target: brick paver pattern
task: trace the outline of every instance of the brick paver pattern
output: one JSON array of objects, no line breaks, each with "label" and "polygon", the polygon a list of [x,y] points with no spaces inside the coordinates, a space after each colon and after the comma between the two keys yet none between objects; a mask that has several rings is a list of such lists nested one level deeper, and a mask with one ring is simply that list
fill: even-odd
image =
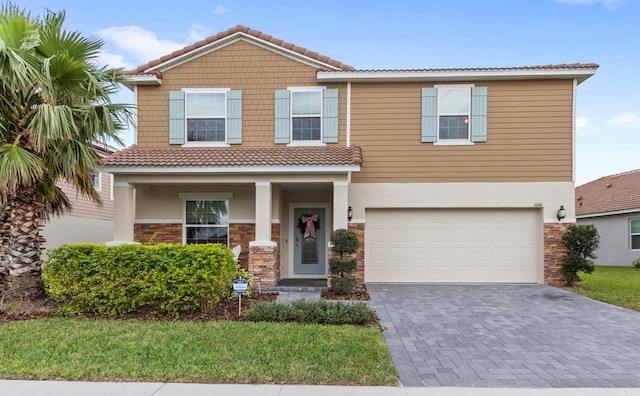
[{"label": "brick paver pattern", "polygon": [[424,285],[402,284],[367,284],[372,305],[386,329],[383,333],[403,386],[519,387],[536,388],[597,387],[640,387],[640,313],[598,302],[555,288],[543,285]]}]

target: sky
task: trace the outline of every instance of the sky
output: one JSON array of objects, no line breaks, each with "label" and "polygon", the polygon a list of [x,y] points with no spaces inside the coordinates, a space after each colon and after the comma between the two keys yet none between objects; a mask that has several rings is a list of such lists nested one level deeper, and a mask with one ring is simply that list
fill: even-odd
[{"label": "sky", "polygon": [[[601,177],[640,168],[640,0],[408,0],[382,1],[350,0],[294,1],[276,0],[194,0],[172,1],[112,0],[100,3],[84,0],[19,0],[12,3],[31,11],[32,15],[42,15],[46,9],[66,12],[65,28],[101,38],[105,43],[99,60],[108,66],[130,69],[209,36],[238,25],[246,26],[338,60],[359,69],[404,69],[525,66],[570,63],[596,63],[601,66],[595,75],[578,86],[576,117],[577,132],[576,186]],[[126,88],[113,101],[133,104],[133,94]],[[130,129],[122,135],[127,146],[133,143],[133,133]]]}]

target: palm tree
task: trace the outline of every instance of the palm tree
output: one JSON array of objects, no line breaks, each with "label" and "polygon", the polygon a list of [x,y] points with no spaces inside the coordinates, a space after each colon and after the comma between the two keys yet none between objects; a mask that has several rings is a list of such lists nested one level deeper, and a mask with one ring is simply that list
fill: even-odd
[{"label": "palm tree", "polygon": [[49,216],[62,214],[71,210],[71,203],[55,183],[64,180],[75,185],[78,192],[101,204],[99,196],[93,187],[91,172],[100,162],[100,157],[94,149],[95,142],[104,142],[109,139],[121,144],[118,134],[131,119],[131,106],[111,103],[110,95],[116,92],[125,78],[114,69],[98,66],[97,56],[103,42],[93,37],[85,38],[79,32],[67,31],[62,27],[65,17],[64,13],[47,12],[43,17],[33,17],[27,12],[12,5],[3,5],[0,17],[0,236],[0,272],[7,278],[3,294],[31,298],[42,292],[41,279],[41,225]]}]

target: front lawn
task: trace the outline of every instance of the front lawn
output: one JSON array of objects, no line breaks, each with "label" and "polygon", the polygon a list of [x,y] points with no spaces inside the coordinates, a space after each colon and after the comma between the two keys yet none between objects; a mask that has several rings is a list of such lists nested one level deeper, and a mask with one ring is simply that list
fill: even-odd
[{"label": "front lawn", "polygon": [[53,318],[0,323],[0,379],[49,379],[106,381],[155,381],[225,383],[345,384],[350,385],[397,385],[397,375],[380,331],[375,327],[334,326],[236,322],[182,322]]},{"label": "front lawn", "polygon": [[640,269],[628,266],[624,267],[600,266],[596,266],[596,270],[591,274],[580,273],[579,275],[582,281],[569,290],[593,299],[634,310],[640,311]]}]

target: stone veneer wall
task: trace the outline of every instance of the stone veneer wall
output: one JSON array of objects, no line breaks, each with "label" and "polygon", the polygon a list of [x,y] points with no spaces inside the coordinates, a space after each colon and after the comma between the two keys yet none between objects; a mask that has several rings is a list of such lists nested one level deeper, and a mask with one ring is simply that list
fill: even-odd
[{"label": "stone veneer wall", "polygon": [[272,241],[276,246],[253,246],[249,247],[249,254],[248,271],[254,282],[260,282],[261,286],[276,286],[280,278],[280,224],[272,224],[271,229],[271,235]]},{"label": "stone veneer wall", "polygon": [[566,253],[566,249],[562,241],[562,237],[572,223],[544,223],[544,283],[552,285],[560,285],[565,283],[565,279],[561,272],[562,262]]},{"label": "stone veneer wall", "polygon": [[229,225],[229,247],[233,248],[239,244],[241,247],[241,251],[238,262],[243,269],[248,270],[249,266],[249,242],[255,240],[255,224],[240,224],[234,223]]},{"label": "stone veneer wall", "polygon": [[182,224],[172,224],[160,223],[140,224],[136,223],[134,226],[134,241],[142,243],[149,243],[151,240],[154,243],[175,243],[182,244]]}]

